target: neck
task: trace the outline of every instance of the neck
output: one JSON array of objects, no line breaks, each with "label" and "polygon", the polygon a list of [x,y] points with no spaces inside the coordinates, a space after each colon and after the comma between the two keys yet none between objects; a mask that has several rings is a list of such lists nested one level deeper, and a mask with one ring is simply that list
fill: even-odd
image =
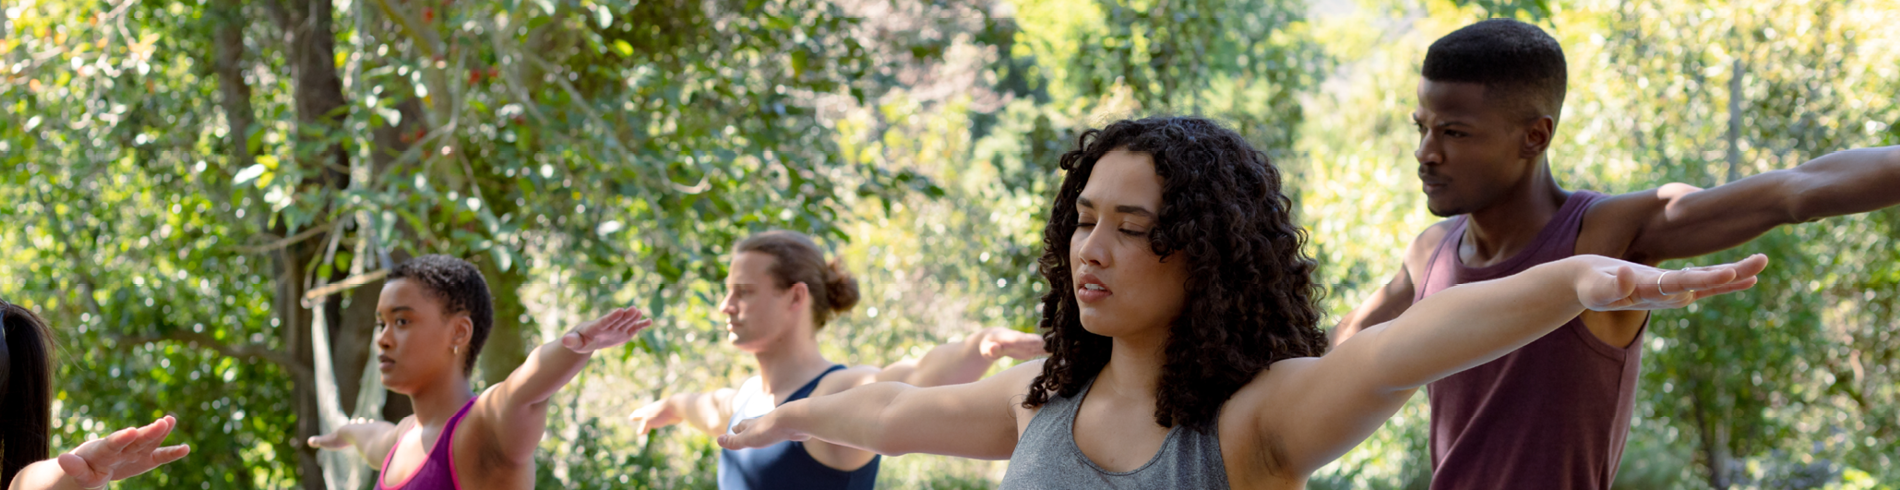
[{"label": "neck", "polygon": [[457,371],[449,375],[447,380],[437,383],[430,383],[427,388],[422,389],[410,395],[417,423],[422,426],[438,427],[443,425],[467,404],[475,395],[469,387],[469,383],[466,376]]},{"label": "neck", "polygon": [[1571,194],[1559,186],[1541,158],[1533,173],[1524,183],[1516,186],[1502,198],[1484,208],[1469,213],[1469,223],[1460,248],[1460,258],[1469,266],[1483,266],[1514,256],[1531,243],[1554,216]]},{"label": "neck", "polygon": [[1155,335],[1136,335],[1113,338],[1110,360],[1093,383],[1091,398],[1098,393],[1105,394],[1122,403],[1136,404],[1147,407],[1143,412],[1152,413],[1159,379],[1165,360],[1164,348],[1168,331],[1165,327],[1156,330]]},{"label": "neck", "polygon": [[811,329],[795,329],[776,342],[753,355],[759,364],[762,387],[767,394],[779,399],[788,396],[832,365],[819,351],[814,334],[810,334]]}]

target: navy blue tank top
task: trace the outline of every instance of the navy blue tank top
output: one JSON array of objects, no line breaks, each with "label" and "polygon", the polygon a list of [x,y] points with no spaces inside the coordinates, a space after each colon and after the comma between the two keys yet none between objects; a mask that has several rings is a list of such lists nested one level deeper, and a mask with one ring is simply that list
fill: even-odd
[{"label": "navy blue tank top", "polygon": [[[813,458],[805,449],[804,442],[788,441],[761,448],[737,450],[722,450],[719,462],[719,487],[723,490],[806,489],[871,490],[874,485],[881,456],[874,456],[867,464],[853,471],[844,471],[826,466]],[[770,398],[759,397],[758,381],[756,377],[740,389],[733,404],[733,417],[728,422],[728,431],[739,421],[768,412],[748,413],[747,407],[761,402],[772,407]],[[808,398],[825,375],[846,368],[835,364],[786,398],[786,402]]]}]

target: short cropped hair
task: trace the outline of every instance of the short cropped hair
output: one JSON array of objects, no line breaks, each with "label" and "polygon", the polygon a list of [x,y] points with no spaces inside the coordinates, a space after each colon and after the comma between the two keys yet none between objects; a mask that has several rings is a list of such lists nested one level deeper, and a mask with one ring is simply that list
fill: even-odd
[{"label": "short cropped hair", "polygon": [[1563,52],[1558,42],[1539,27],[1512,19],[1488,19],[1459,29],[1437,40],[1430,46],[1422,67],[1422,77],[1435,82],[1473,83],[1485,85],[1487,98],[1501,104],[1527,121],[1543,115],[1558,119],[1566,93],[1567,69]]},{"label": "short cropped hair", "polygon": [[467,313],[473,323],[473,330],[469,345],[469,353],[465,360],[464,373],[470,373],[492,327],[494,312],[491,295],[483,277],[476,266],[461,259],[444,255],[424,255],[407,260],[396,266],[389,276],[388,280],[406,279],[422,284],[438,299],[442,301],[444,314]]}]

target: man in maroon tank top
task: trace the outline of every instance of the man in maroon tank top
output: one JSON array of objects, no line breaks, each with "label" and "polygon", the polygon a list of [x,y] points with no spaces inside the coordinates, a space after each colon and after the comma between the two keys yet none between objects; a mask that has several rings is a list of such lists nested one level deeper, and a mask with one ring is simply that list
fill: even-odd
[{"label": "man in maroon tank top", "polygon": [[[1561,46],[1539,28],[1518,21],[1494,19],[1467,26],[1434,42],[1424,60],[1414,120],[1421,134],[1415,156],[1430,212],[1447,219],[1428,228],[1408,247],[1396,277],[1343,320],[1335,331],[1336,345],[1360,330],[1394,319],[1417,300],[1456,284],[1493,279],[1574,254],[1597,254],[1652,265],[1671,259],[1690,258],[1738,246],[1777,226],[1881,209],[1900,203],[1900,146],[1836,152],[1791,168],[1764,173],[1706,190],[1680,183],[1615,196],[1563,189],[1550,172],[1545,152],[1556,135],[1567,77]],[[1434,489],[1608,489],[1613,481],[1628,431],[1647,315],[1642,312],[1586,312],[1563,327],[1512,354],[1429,385]]]}]

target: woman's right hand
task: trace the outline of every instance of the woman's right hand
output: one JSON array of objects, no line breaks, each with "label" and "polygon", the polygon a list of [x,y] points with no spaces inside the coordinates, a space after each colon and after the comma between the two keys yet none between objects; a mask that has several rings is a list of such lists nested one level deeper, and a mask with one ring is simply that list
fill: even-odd
[{"label": "woman's right hand", "polygon": [[1768,262],[1766,255],[1756,254],[1734,263],[1682,269],[1661,269],[1601,256],[1577,256],[1587,266],[1578,279],[1577,286],[1578,298],[1585,308],[1596,311],[1649,310],[1680,308],[1702,298],[1748,289],[1756,284],[1758,274],[1764,270]]},{"label": "woman's right hand", "polygon": [[629,420],[636,428],[638,435],[645,435],[652,430],[676,424],[684,419],[673,405],[670,398],[664,398],[633,411],[629,416]]},{"label": "woman's right hand", "polygon": [[178,460],[190,452],[189,445],[159,446],[175,427],[177,421],[169,415],[143,427],[123,429],[101,439],[91,440],[56,458],[60,469],[82,488],[102,488],[110,482],[142,474],[156,467]]},{"label": "woman's right hand", "polygon": [[384,421],[360,417],[351,420],[348,424],[335,428],[332,433],[309,437],[306,442],[309,446],[326,450],[340,451],[355,448],[374,464],[380,461],[381,454],[375,453],[371,443],[380,439],[396,429],[396,425]]}]

